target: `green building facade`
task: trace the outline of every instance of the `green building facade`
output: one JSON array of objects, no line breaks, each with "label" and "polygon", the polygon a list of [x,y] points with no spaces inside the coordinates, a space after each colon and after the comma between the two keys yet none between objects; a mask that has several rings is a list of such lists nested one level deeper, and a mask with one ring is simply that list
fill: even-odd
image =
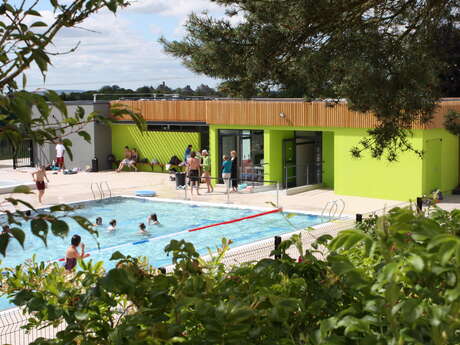
[{"label": "green building facade", "polygon": [[209,149],[212,165],[212,176],[220,177],[222,155],[229,155],[231,150],[236,150],[240,156],[241,173],[240,177],[241,181],[277,182],[284,188],[314,185],[334,190],[338,195],[346,195],[407,201],[428,194],[437,189],[448,194],[459,184],[459,138],[442,129],[414,129],[409,140],[415,149],[423,150],[425,156],[421,158],[412,152],[401,152],[396,162],[371,158],[367,151],[361,158],[353,158],[350,151],[368,132],[363,128],[288,126],[267,126],[206,124],[206,134],[200,130],[149,131],[142,133],[132,124],[120,123],[112,126],[112,151],[120,159],[124,145],[138,148],[141,154],[141,158],[156,159],[165,165],[174,154],[182,159],[186,146],[192,143],[194,150]]}]

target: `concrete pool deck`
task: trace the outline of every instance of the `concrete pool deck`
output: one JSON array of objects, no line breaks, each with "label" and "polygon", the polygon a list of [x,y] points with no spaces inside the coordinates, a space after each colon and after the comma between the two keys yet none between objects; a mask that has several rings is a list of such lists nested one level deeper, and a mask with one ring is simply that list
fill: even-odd
[{"label": "concrete pool deck", "polygon": [[[96,173],[81,172],[73,175],[55,174],[48,172],[49,183],[46,190],[44,198],[45,205],[74,202],[82,200],[89,200],[94,199],[90,184],[107,182],[110,187],[113,196],[124,195],[135,195],[136,190],[154,190],[159,198],[182,200],[186,199],[184,190],[176,190],[175,182],[169,181],[169,175],[162,173],[138,172],[126,172],[105,171]],[[289,196],[281,189],[279,193],[279,205],[288,210],[296,210],[305,212],[320,213],[328,202],[341,199],[345,202],[344,214],[353,215],[357,213],[366,213],[403,204],[401,201],[375,199],[351,196],[343,196],[335,194],[332,190],[317,189],[294,195]],[[257,207],[266,207],[271,203],[276,203],[277,195],[276,189],[262,192],[239,192],[230,194],[230,200],[232,204]],[[227,201],[224,185],[218,185],[213,193],[206,193],[205,185],[201,185],[201,196],[193,195],[190,199],[190,192],[187,196],[189,200],[222,204]],[[23,168],[18,170],[8,169],[0,169],[0,180],[16,180],[26,182],[32,181],[31,173],[34,168]],[[9,193],[0,195],[0,202],[4,201],[4,198],[12,196],[31,203],[35,207],[40,207],[35,193],[30,195]],[[99,197],[98,186],[92,185],[97,197]],[[109,193],[104,184],[104,191],[106,198]]]}]

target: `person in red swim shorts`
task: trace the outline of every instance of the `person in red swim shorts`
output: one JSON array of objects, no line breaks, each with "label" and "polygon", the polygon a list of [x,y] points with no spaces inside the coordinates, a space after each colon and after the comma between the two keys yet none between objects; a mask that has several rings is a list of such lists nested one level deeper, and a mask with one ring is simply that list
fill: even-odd
[{"label": "person in red swim shorts", "polygon": [[33,173],[32,172],[32,176],[36,185],[38,192],[38,200],[40,204],[42,204],[42,200],[45,190],[46,186],[45,185],[45,178],[49,184],[49,180],[46,174],[46,171],[44,166],[40,166],[38,170]]},{"label": "person in red swim shorts", "polygon": [[59,140],[56,146],[56,164],[59,168],[59,172],[60,171],[64,169],[64,159],[65,147],[62,140]]}]

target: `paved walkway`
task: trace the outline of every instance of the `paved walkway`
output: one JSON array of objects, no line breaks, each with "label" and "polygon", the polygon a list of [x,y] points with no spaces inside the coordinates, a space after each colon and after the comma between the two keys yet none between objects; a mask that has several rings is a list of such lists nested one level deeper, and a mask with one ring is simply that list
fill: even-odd
[{"label": "paved walkway", "polygon": [[[185,190],[176,190],[175,182],[169,181],[169,174],[142,172],[125,172],[117,173],[113,171],[103,171],[105,172],[91,173],[82,172],[73,175],[55,174],[48,172],[50,182],[44,196],[44,201],[46,205],[94,199],[91,189],[91,183],[108,182],[113,195],[134,195],[135,191],[147,189],[156,191],[158,197],[170,199],[185,200]],[[364,213],[401,204],[400,200],[398,201],[336,195],[332,190],[318,189],[291,196],[287,196],[282,189],[279,193],[275,190],[260,192],[239,192],[230,194],[230,201],[234,204],[263,207],[268,207],[270,202],[276,204],[278,195],[279,205],[288,210],[308,211],[316,213],[321,212],[326,203],[333,200],[342,199],[345,203],[344,214]],[[218,203],[225,203],[227,199],[223,185],[218,185],[214,193],[206,194],[205,186],[201,185],[201,196],[187,194],[188,200]],[[11,169],[0,169],[0,180],[32,181],[31,172],[35,170],[27,167],[15,171]],[[0,202],[6,197],[13,196],[29,202],[35,207],[40,207],[36,195],[22,195],[2,194],[0,198]],[[93,185],[96,197],[100,197],[97,187]],[[104,189],[106,196],[109,192]]]}]

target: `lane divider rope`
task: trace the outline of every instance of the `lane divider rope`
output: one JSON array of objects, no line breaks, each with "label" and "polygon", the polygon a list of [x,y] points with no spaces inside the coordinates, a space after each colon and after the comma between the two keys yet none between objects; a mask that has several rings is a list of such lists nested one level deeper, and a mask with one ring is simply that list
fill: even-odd
[{"label": "lane divider rope", "polygon": [[[168,234],[156,237],[152,237],[147,239],[144,239],[133,242],[126,243],[114,246],[98,249],[100,250],[93,250],[98,253],[103,252],[110,250],[113,250],[132,245],[137,245],[142,244],[156,240],[172,237],[177,235],[196,231],[214,227],[222,225],[234,223],[253,218],[259,217],[270,214],[281,212],[282,211],[281,207],[276,209],[243,217],[222,222],[212,224],[198,227],[187,230],[176,232],[177,233]],[[49,262],[57,261],[61,261],[61,262],[65,261],[65,258],[61,258],[56,260],[52,260]]]}]

